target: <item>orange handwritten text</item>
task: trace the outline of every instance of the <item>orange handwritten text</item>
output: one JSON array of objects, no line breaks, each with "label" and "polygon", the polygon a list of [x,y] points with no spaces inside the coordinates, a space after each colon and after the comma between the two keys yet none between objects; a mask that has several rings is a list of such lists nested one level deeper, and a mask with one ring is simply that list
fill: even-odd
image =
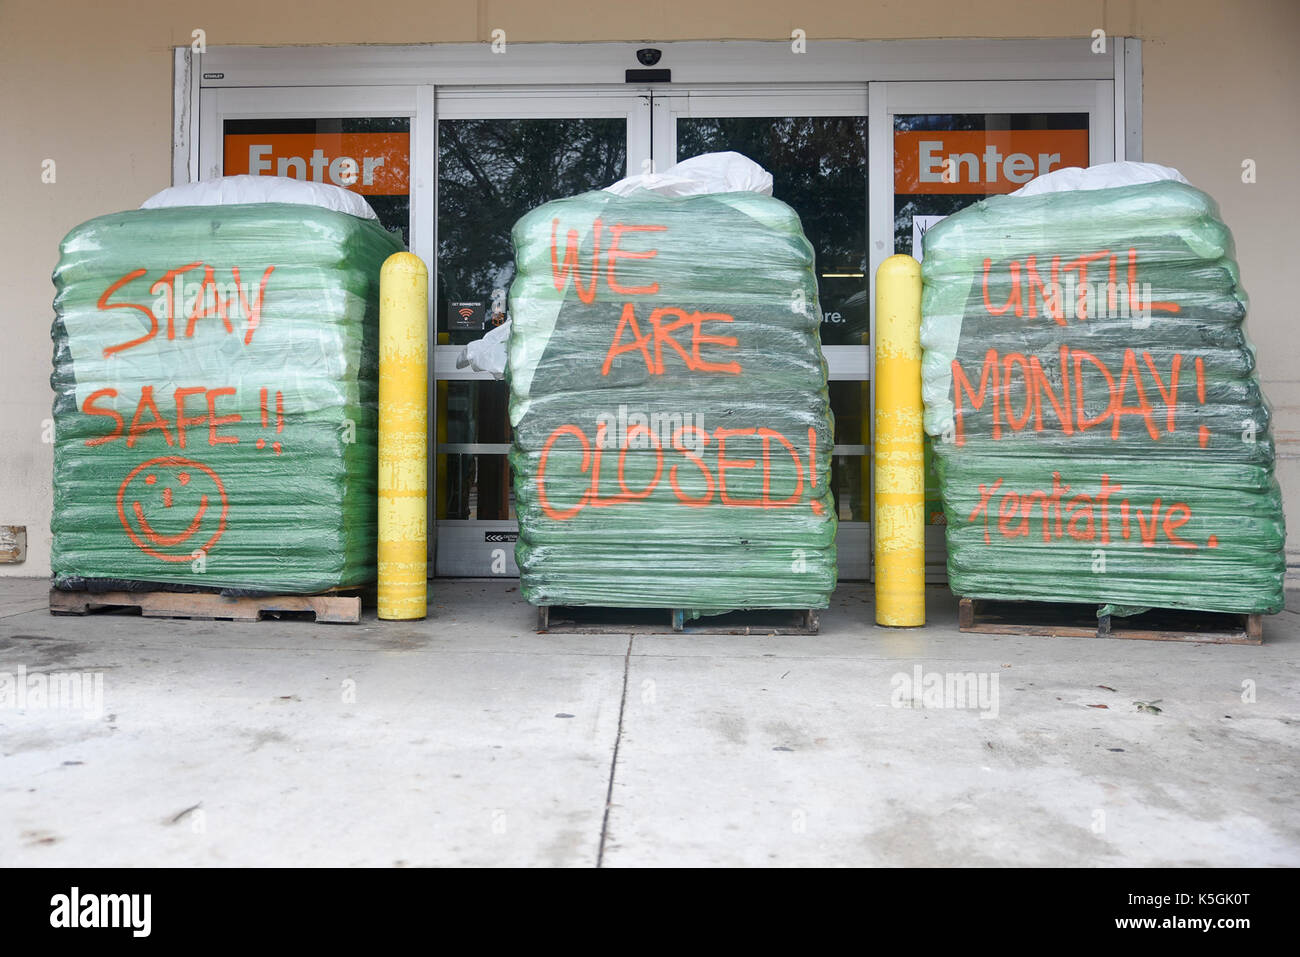
[{"label": "orange handwritten text", "polygon": [[[1029,538],[1036,532],[1045,544],[1067,539],[1104,545],[1134,539],[1146,547],[1155,547],[1163,543],[1190,551],[1201,547],[1177,533],[1192,518],[1191,508],[1184,502],[1167,503],[1160,497],[1154,498],[1144,507],[1125,497],[1112,504],[1112,497],[1123,491],[1123,485],[1110,482],[1110,475],[1102,474],[1099,490],[1093,494],[1080,493],[1070,496],[1071,486],[1063,481],[1060,471],[1053,471],[1052,488],[1016,492],[1005,488],[1003,478],[978,486],[979,501],[967,516],[967,522],[983,526],[984,543],[991,544],[994,532],[1004,539]],[[1214,548],[1218,543],[1212,535],[1205,547]],[[1113,519],[1117,507],[1119,520]]]},{"label": "orange handwritten text", "polygon": [[[115,441],[125,435],[127,447],[132,448],[144,436],[153,431],[159,432],[168,446],[187,448],[189,430],[194,426],[207,425],[208,446],[238,443],[238,437],[219,433],[217,429],[242,421],[240,414],[218,415],[217,404],[222,397],[236,395],[233,387],[210,389],[203,387],[185,387],[174,389],[169,407],[160,407],[152,385],[143,385],[128,429],[123,415],[102,403],[118,396],[118,390],[111,388],[100,389],[86,397],[81,408],[84,414],[108,418],[112,423],[112,429],[105,434],[85,441],[86,446],[96,446]],[[189,414],[187,402],[192,396],[196,407],[207,407],[204,415]]]},{"label": "orange handwritten text", "polygon": [[[1081,322],[1091,318],[1130,318],[1149,317],[1153,312],[1180,313],[1179,304],[1168,301],[1155,301],[1139,282],[1137,249],[1123,251],[1099,250],[1063,262],[1060,254],[1043,261],[1031,253],[1022,260],[1012,260],[1005,266],[1006,278],[994,278],[997,294],[990,291],[990,280],[993,273],[993,259],[984,259],[981,287],[984,308],[989,315],[1002,316],[1010,313],[1019,318],[1037,318],[1041,304],[1042,315],[1065,327],[1071,318]],[[1122,282],[1118,276],[1121,254],[1126,258],[1126,271]],[[1101,278],[1100,265],[1105,262],[1105,279]],[[1089,265],[1099,264],[1090,276]]]},{"label": "orange handwritten text", "polygon": [[[666,468],[668,486],[679,504],[697,509],[715,502],[723,506],[774,509],[795,507],[802,501],[805,485],[816,490],[815,459],[816,431],[808,429],[809,456],[807,477],[802,457],[788,438],[771,428],[715,429],[711,434],[694,425],[675,429],[666,448],[652,431],[643,425],[631,425],[612,463],[604,459],[609,445],[604,423],[599,425],[593,442],[579,425],[565,424],[552,431],[542,447],[535,478],[539,505],[549,518],[560,521],[571,519],[585,508],[601,508],[647,500],[664,482],[666,452],[677,452],[682,459]],[[578,471],[588,476],[584,490],[575,503],[562,506],[552,500],[547,488],[552,456],[559,453],[570,455],[582,453]],[[654,455],[654,472],[642,488],[630,487],[626,469],[633,442],[643,431],[650,442],[638,456]],[[755,472],[762,477],[759,497],[738,497],[732,473]],[[748,440],[754,457],[738,457],[736,440]],[[772,491],[776,479],[789,493],[781,497]],[[682,488],[688,476],[703,487]],[[820,514],[820,502],[812,502],[813,511]]]},{"label": "orange handwritten text", "polygon": [[[720,363],[708,361],[701,356],[701,345],[705,344],[734,349],[738,343],[736,337],[705,335],[702,330],[705,322],[733,322],[733,316],[720,313],[687,312],[673,307],[658,307],[649,314],[649,329],[643,333],[638,324],[633,303],[625,304],[601,370],[602,377],[609,375],[616,359],[623,353],[639,352],[650,375],[661,375],[665,373],[664,352],[665,347],[682,359],[689,370],[739,375],[742,367],[735,361]],[[689,328],[689,350],[674,337],[674,333]],[[631,338],[624,342],[625,334]]]},{"label": "orange handwritten text", "polygon": [[[1039,433],[1052,426],[1066,435],[1076,435],[1109,422],[1111,439],[1118,441],[1124,416],[1138,417],[1152,442],[1176,431],[1180,377],[1185,371],[1182,354],[1173,354],[1168,369],[1161,371],[1150,352],[1126,349],[1118,373],[1088,351],[1061,345],[1056,355],[1041,357],[1012,353],[1000,356],[995,348],[986,351],[976,383],[958,359],[952,361],[955,445],[964,446],[969,428],[966,421],[967,409],[984,410],[988,404],[991,417],[991,438],[1000,440],[1005,428],[1014,433],[1030,428]],[[1097,409],[1096,396],[1088,396],[1084,380],[1105,384],[1105,404],[1092,416],[1087,411]],[[1199,404],[1205,403],[1203,364],[1199,356],[1193,366]],[[1199,432],[1200,446],[1206,447],[1210,432],[1203,425]],[[1013,395],[1024,396],[1016,409]]]},{"label": "orange handwritten text", "polygon": [[619,259],[648,260],[657,256],[657,249],[631,251],[619,248],[625,233],[665,231],[667,227],[660,225],[629,225],[618,223],[610,227],[611,242],[604,254],[605,265],[602,271],[601,241],[604,223],[598,216],[593,222],[591,231],[592,243],[591,262],[584,285],[581,267],[580,243],[581,237],[578,230],[570,228],[566,232],[563,261],[559,253],[559,236],[560,222],[558,218],[552,220],[551,259],[554,285],[557,291],[563,292],[571,276],[578,298],[587,305],[595,301],[598,282],[603,271],[609,291],[619,295],[655,295],[659,289],[657,281],[645,286],[623,287],[616,277],[616,264]]},{"label": "orange handwritten text", "polygon": [[[126,273],[107,287],[96,302],[101,311],[124,309],[135,310],[148,318],[149,326],[145,334],[103,348],[104,357],[121,353],[154,339],[160,331],[160,320],[165,321],[165,339],[194,338],[201,320],[218,320],[225,334],[239,334],[232,320],[243,320],[243,345],[249,345],[262,320],[267,284],[276,267],[268,265],[254,290],[251,282],[244,280],[238,267],[230,268],[230,281],[219,282],[214,268],[199,261],[166,270],[149,288],[149,294],[155,297],[151,304],[109,300],[124,287],[148,274],[146,269],[139,268]],[[192,273],[202,277],[191,283],[187,277]],[[178,329],[179,320],[184,322],[183,332]]]}]

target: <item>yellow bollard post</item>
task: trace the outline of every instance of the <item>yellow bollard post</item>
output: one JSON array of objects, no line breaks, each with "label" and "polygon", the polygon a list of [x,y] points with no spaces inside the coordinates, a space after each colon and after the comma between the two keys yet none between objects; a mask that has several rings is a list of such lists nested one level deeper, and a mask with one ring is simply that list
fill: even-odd
[{"label": "yellow bollard post", "polygon": [[404,620],[424,618],[427,612],[428,357],[427,330],[428,272],[420,258],[404,251],[388,257],[380,272],[380,332],[378,478],[378,615],[381,619]]},{"label": "yellow bollard post", "polygon": [[876,273],[875,422],[874,451],[875,479],[875,513],[874,518],[876,623],[888,626],[919,626],[925,623],[924,469],[921,380],[920,313],[922,285],[919,262],[907,255],[893,255],[882,263]]}]

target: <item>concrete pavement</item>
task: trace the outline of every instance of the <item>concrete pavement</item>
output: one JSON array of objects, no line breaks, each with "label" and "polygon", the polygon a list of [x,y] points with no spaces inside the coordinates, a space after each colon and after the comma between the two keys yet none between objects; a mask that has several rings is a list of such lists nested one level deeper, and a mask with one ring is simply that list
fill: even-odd
[{"label": "concrete pavement", "polygon": [[[0,701],[0,865],[604,865],[1300,865],[1300,595],[1266,623],[1263,647],[959,634],[947,589],[930,590],[930,626],[913,632],[873,628],[869,585],[844,584],[814,637],[535,635],[533,613],[512,582],[435,582],[430,619],[416,623],[366,621],[358,626],[158,620],[120,614],[52,618],[44,580],[0,578],[0,673],[24,674],[33,695]],[[85,693],[72,700],[71,677]]]}]

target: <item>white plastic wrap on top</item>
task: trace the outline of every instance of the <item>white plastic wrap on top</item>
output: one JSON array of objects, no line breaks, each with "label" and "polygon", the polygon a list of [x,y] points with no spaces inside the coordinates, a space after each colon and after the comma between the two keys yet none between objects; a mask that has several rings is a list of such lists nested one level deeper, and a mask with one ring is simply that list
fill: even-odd
[{"label": "white plastic wrap on top", "polygon": [[504,379],[507,362],[507,347],[512,321],[507,320],[499,326],[493,328],[482,337],[467,344],[457,356],[456,369],[471,367],[476,371],[490,373],[495,379]]},{"label": "white plastic wrap on top", "polygon": [[1190,185],[1187,179],[1176,169],[1152,163],[1126,161],[1093,165],[1087,168],[1067,167],[1041,175],[1009,195],[1020,197],[1027,197],[1078,190],[1093,190],[1129,186],[1170,180]]},{"label": "white plastic wrap on top", "polygon": [[772,196],[773,182],[771,174],[749,158],[735,152],[728,151],[700,155],[680,162],[662,173],[640,174],[628,177],[604,189],[619,196],[626,196],[637,190],[646,190],[670,197],[679,197],[732,192],[752,192]]},{"label": "white plastic wrap on top", "polygon": [[361,195],[335,185],[274,176],[236,175],[175,186],[160,191],[141,204],[141,209],[195,206],[216,206],[273,203],[315,206],[367,219],[377,220],[377,216]]}]

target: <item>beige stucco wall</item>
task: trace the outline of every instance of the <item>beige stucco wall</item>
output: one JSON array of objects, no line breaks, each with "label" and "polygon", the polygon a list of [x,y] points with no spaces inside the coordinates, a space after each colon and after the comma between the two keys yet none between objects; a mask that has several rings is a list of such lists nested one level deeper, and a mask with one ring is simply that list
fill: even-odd
[{"label": "beige stucco wall", "polygon": [[[1294,336],[1295,228],[1300,219],[1300,193],[1291,170],[1300,150],[1296,103],[1300,93],[1300,3],[1295,0],[930,0],[667,0],[601,5],[584,0],[396,0],[361,7],[352,0],[227,0],[219,5],[191,0],[0,0],[0,283],[4,344],[0,351],[0,523],[28,526],[30,556],[24,565],[0,565],[0,574],[48,574],[51,448],[42,442],[42,422],[50,417],[50,278],[59,240],[70,227],[95,215],[131,207],[170,182],[172,47],[189,44],[193,28],[204,28],[209,45],[450,42],[487,41],[493,28],[504,28],[511,42],[782,38],[801,27],[810,38],[1083,37],[1095,28],[1144,39],[1144,158],[1174,166],[1218,199],[1237,240],[1244,281],[1252,297],[1250,333],[1258,346],[1261,375],[1276,412],[1279,464],[1295,550],[1300,556],[1300,445],[1300,337]],[[1241,183],[1241,162],[1248,157],[1257,161],[1258,183]],[[57,162],[57,183],[41,183],[41,162],[48,157]]]}]

